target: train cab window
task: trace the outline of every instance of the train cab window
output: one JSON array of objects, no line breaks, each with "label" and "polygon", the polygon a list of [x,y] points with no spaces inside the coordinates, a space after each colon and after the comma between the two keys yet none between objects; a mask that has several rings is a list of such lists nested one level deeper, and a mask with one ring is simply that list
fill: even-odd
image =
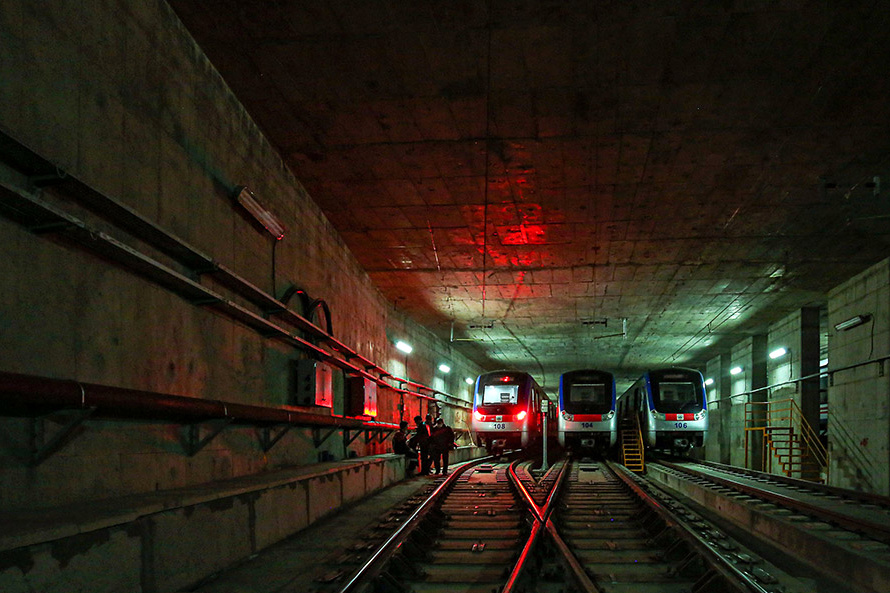
[{"label": "train cab window", "polygon": [[563,395],[565,408],[568,412],[575,413],[603,413],[607,412],[611,409],[612,399],[610,391],[604,383],[576,383],[565,386]]},{"label": "train cab window", "polygon": [[658,411],[664,413],[677,413],[694,412],[701,409],[703,405],[702,395],[698,391],[695,384],[691,382],[679,382],[663,381],[658,384],[658,388],[653,395],[655,400],[655,406]]},{"label": "train cab window", "polygon": [[519,385],[497,384],[493,385],[485,385],[484,388],[482,401],[482,405],[515,404],[518,402]]}]

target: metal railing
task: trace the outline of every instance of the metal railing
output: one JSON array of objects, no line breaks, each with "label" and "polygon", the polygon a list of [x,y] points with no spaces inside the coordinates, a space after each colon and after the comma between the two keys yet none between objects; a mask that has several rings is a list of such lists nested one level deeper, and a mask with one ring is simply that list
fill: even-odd
[{"label": "metal railing", "polygon": [[874,364],[880,365],[882,373],[883,371],[883,363],[890,359],[890,355],[875,358],[865,361],[848,365],[834,369],[827,369],[814,373],[800,377],[745,391],[725,397],[709,400],[707,405],[718,404],[722,402],[731,402],[731,400],[742,397],[747,397],[753,394],[771,390],[784,386],[798,383],[826,376],[829,377],[830,384],[833,385],[834,377],[836,373],[847,371]]},{"label": "metal railing", "polygon": [[773,459],[777,459],[785,476],[791,476],[796,472],[803,480],[810,473],[805,466],[808,462],[818,464],[818,475],[811,481],[822,481],[821,472],[825,473],[825,481],[828,481],[828,452],[794,400],[789,399],[767,402],[746,402],[745,407],[745,466],[748,468],[750,444],[749,434],[756,432],[761,432],[762,450],[761,468],[771,467]]}]

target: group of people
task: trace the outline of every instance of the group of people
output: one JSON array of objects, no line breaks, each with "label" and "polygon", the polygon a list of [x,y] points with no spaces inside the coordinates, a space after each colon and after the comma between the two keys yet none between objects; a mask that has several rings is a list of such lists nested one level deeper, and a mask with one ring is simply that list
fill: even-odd
[{"label": "group of people", "polygon": [[433,421],[431,414],[427,414],[426,420],[419,415],[414,418],[416,424],[414,434],[408,437],[408,421],[401,421],[399,430],[393,435],[393,449],[394,453],[406,455],[406,476],[411,477],[418,466],[418,456],[420,469],[417,475],[429,475],[434,467],[436,474],[446,475],[448,471],[449,453],[454,447],[454,433],[451,427],[447,426],[441,417]]}]

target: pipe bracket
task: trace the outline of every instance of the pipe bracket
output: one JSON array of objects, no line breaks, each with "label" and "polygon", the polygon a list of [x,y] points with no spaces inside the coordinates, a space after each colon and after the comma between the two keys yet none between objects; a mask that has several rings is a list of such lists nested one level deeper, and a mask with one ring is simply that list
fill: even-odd
[{"label": "pipe bracket", "polygon": [[[209,420],[188,425],[185,429],[184,447],[189,457],[193,456],[199,452],[229,425],[235,419],[231,418],[223,418]],[[205,425],[208,429],[203,437],[201,435],[201,427]]]},{"label": "pipe bracket", "polygon": [[[57,410],[43,416],[31,418],[29,440],[28,463],[32,466],[37,466],[65,444],[71,438],[78,427],[96,411],[96,407]],[[47,421],[52,421],[62,425],[47,439]],[[62,418],[53,421],[54,416]]]}]

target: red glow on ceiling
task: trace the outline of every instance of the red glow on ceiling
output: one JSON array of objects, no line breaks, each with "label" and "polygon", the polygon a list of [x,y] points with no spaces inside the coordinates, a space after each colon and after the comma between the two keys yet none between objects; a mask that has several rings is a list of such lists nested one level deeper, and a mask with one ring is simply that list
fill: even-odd
[{"label": "red glow on ceiling", "polygon": [[533,224],[521,224],[508,226],[498,227],[498,231],[502,245],[524,245],[531,244],[538,245],[547,243],[547,239],[545,225]]}]

